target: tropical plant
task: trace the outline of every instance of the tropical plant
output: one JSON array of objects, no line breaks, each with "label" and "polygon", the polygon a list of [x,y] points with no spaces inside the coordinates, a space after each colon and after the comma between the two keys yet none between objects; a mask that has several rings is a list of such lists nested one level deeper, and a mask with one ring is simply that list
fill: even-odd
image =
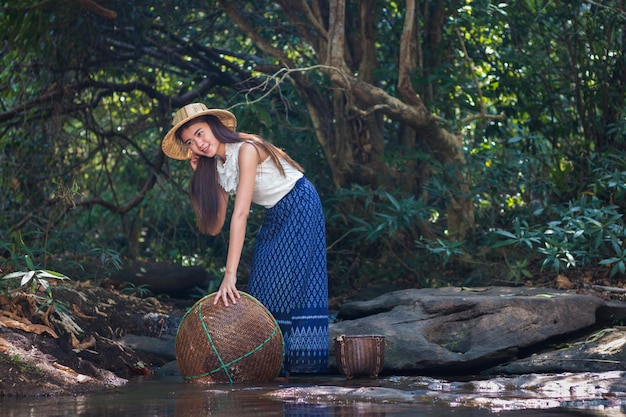
[{"label": "tropical plant", "polygon": [[[14,245],[17,232],[33,251],[33,259],[77,264],[104,254],[109,270],[115,268],[114,257],[214,266],[224,263],[226,237],[208,238],[197,233],[186,193],[191,170],[185,162],[169,162],[159,149],[159,139],[170,126],[172,111],[195,99],[236,112],[241,130],[260,132],[300,161],[319,190],[327,213],[330,275],[343,277],[341,288],[366,285],[369,280],[405,278],[420,286],[437,282],[422,279],[428,269],[469,267],[519,244],[505,258],[518,280],[538,256],[546,272],[601,262],[621,275],[621,219],[611,226],[611,213],[624,214],[626,170],[621,158],[625,148],[626,81],[624,77],[624,8],[618,0],[557,2],[423,1],[333,0],[298,2],[256,0],[239,2],[190,0],[173,6],[169,1],[126,2],[111,0],[94,9],[68,2],[23,1],[0,6],[0,26],[6,36],[1,46],[0,87],[0,242],[4,268],[12,271],[24,250]],[[572,210],[584,195],[597,197],[599,213]],[[263,213],[254,211],[251,230],[257,228]],[[505,246],[494,247],[495,238],[511,241]]]},{"label": "tropical plant", "polygon": [[123,287],[120,292],[123,294],[135,296],[139,298],[144,298],[153,295],[149,285],[145,284],[137,285],[131,282],[125,282]]}]

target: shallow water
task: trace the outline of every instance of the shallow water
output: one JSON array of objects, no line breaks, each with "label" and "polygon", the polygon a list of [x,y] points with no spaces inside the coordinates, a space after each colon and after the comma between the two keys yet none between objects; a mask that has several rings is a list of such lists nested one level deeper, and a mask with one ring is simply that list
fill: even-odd
[{"label": "shallow water", "polygon": [[575,397],[568,395],[530,395],[525,392],[513,390],[505,392],[498,388],[494,389],[487,383],[478,390],[471,385],[421,377],[389,377],[372,380],[365,378],[348,381],[340,376],[292,378],[287,382],[279,382],[260,385],[204,385],[186,384],[178,377],[134,379],[126,386],[110,392],[71,397],[31,398],[0,398],[0,415],[4,417],[47,417],[82,416],[86,417],[125,416],[175,417],[192,416],[233,416],[242,417],[289,416],[396,417],[405,416],[468,417],[503,416],[511,417],[524,416],[546,417],[551,416],[626,416],[626,400],[606,394]]}]

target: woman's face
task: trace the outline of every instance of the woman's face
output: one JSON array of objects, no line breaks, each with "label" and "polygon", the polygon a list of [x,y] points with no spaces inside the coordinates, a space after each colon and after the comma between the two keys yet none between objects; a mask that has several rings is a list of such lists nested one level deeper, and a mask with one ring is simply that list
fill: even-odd
[{"label": "woman's face", "polygon": [[224,144],[215,137],[209,125],[204,121],[199,120],[189,125],[188,127],[181,129],[180,134],[183,143],[189,147],[194,154],[202,156],[211,157],[219,156],[224,158]]}]

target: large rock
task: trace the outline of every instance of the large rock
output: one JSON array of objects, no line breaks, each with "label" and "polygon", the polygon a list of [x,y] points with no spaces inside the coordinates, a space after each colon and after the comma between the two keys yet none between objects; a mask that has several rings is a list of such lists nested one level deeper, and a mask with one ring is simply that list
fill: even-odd
[{"label": "large rock", "polygon": [[[522,288],[498,287],[472,290],[465,288],[417,289],[391,292],[369,301],[346,303],[337,315],[342,321],[330,325],[331,340],[340,335],[378,334],[386,337],[385,371],[396,372],[451,372],[456,374],[481,371],[517,358],[520,350],[526,350],[551,340],[591,328],[596,324],[598,312],[608,304],[597,296],[540,288]],[[626,310],[625,303],[617,305],[613,303],[611,307],[613,311]]]}]

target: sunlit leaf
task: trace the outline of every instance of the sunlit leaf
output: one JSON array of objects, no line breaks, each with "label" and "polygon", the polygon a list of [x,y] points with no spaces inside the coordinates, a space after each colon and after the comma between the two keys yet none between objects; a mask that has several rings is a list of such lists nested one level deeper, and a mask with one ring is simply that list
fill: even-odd
[{"label": "sunlit leaf", "polygon": [[25,273],[21,280],[20,285],[20,286],[24,286],[25,285],[35,276],[36,272],[37,271],[30,271],[26,273]]}]

